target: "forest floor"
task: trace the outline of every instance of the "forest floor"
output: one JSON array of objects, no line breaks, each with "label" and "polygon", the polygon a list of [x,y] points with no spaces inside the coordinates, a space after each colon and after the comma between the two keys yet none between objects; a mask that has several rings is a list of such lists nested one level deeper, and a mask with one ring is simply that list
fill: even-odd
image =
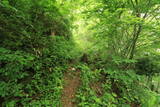
[{"label": "forest floor", "polygon": [[61,98],[62,102],[62,107],[76,107],[76,104],[74,100],[75,100],[77,90],[80,85],[81,82],[80,77],[80,71],[73,71],[69,72],[66,72],[64,75],[64,87],[62,93],[62,100]]}]

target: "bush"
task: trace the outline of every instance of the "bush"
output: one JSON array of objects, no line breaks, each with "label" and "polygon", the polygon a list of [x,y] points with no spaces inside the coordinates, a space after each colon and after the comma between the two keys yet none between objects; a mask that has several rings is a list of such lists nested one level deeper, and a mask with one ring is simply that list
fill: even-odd
[{"label": "bush", "polygon": [[0,81],[1,79],[0,88],[0,93],[1,105],[4,106],[24,106],[31,105],[29,106],[38,105],[44,105],[45,101],[48,101],[49,105],[59,105],[60,103],[59,101],[61,93],[62,85],[61,79],[63,71],[65,71],[65,62],[68,60],[62,60],[61,63],[55,63],[58,59],[60,55],[60,53],[52,56],[57,58],[57,59],[52,61],[52,57],[51,57],[47,55],[47,57],[38,57],[34,55],[21,51],[12,51],[4,48],[0,48]]},{"label": "bush", "polygon": [[120,106],[123,106],[125,104],[133,104],[137,106],[140,105],[145,107],[149,107],[156,106],[158,105],[157,101],[158,101],[157,97],[158,95],[154,92],[151,91],[147,86],[146,81],[145,83],[145,78],[136,74],[135,71],[131,70],[126,71],[118,70],[109,70],[105,71],[106,75],[107,75],[106,78],[107,83],[109,83],[111,84],[111,88],[112,92],[116,94],[118,99],[119,104],[123,104]]},{"label": "bush", "polygon": [[35,58],[33,55],[20,51],[11,51],[4,48],[0,48],[0,77],[1,81],[0,86],[0,94],[1,98],[5,101],[7,101],[11,99],[21,97],[22,95],[22,87],[25,85],[20,82],[25,80],[23,79],[31,78],[31,73],[32,75],[34,71],[32,67],[33,67],[33,62]]},{"label": "bush", "polygon": [[146,57],[142,58],[138,59],[138,60],[135,66],[136,66],[137,72],[139,74],[143,75],[152,76],[157,73],[160,73],[159,70],[160,72],[160,65],[158,61],[159,57]]},{"label": "bush", "polygon": [[53,35],[52,33],[54,33],[54,37],[56,35],[63,36],[69,39],[71,36],[69,20],[68,19],[63,17],[56,5],[56,2],[53,0],[37,0],[39,1],[33,0],[35,1],[29,0],[2,0],[0,3],[0,9],[1,7],[0,14],[0,20],[1,24],[0,25],[0,39],[1,37],[0,44],[1,46],[14,50],[18,49],[23,50],[28,52],[32,51],[32,52],[36,49],[42,48],[46,44],[43,44],[43,38],[46,37]]},{"label": "bush", "polygon": [[[140,106],[145,107],[150,107],[157,106],[159,102],[158,100],[159,96],[154,92],[151,91],[147,86],[147,84],[145,84],[145,78],[142,76],[136,74],[135,71],[131,70],[126,71],[120,70],[99,70],[91,71],[87,66],[83,65],[82,65],[78,68],[81,68],[82,72],[81,76],[82,80],[82,85],[79,90],[77,94],[77,98],[78,106],[81,107],[88,106],[99,107],[103,106],[120,107]],[[91,85],[97,83],[98,80],[101,84],[101,87],[103,87],[101,90],[102,94],[101,95],[97,95],[96,91],[93,89]]]}]

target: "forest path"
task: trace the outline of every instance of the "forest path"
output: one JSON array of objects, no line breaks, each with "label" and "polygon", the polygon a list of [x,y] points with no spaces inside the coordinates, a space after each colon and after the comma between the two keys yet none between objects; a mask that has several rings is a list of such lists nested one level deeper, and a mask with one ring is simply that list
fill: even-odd
[{"label": "forest path", "polygon": [[74,101],[76,94],[78,88],[80,84],[80,71],[76,70],[77,71],[69,71],[64,74],[64,87],[62,91],[62,97],[61,99],[62,103],[62,107],[76,107],[76,103]]}]

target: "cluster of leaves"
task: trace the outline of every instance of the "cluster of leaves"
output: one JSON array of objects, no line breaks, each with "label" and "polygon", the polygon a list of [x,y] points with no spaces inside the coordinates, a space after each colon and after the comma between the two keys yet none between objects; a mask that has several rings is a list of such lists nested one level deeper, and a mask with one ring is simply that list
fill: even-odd
[{"label": "cluster of leaves", "polygon": [[40,1],[33,0],[35,1],[29,0],[2,0],[0,3],[0,9],[1,7],[0,14],[0,36],[1,38],[0,43],[1,45],[10,49],[19,49],[29,51],[33,51],[33,50],[38,48],[42,48],[45,44],[43,44],[43,39],[45,39],[41,37],[46,37],[51,35],[55,35],[64,36],[68,39],[71,35],[70,30],[70,26],[69,21],[65,18],[63,16],[60,12],[56,5],[56,1],[54,0],[38,0]]},{"label": "cluster of leaves", "polygon": [[15,96],[19,97],[22,93],[21,92],[22,84],[20,84],[18,83],[22,80],[20,79],[26,78],[31,75],[28,75],[34,73],[31,71],[29,71],[30,67],[32,67],[33,66],[32,63],[35,57],[29,54],[27,54],[23,52],[17,51],[13,52],[9,50],[3,49],[5,48],[0,48],[0,74],[1,80],[0,87],[1,85],[0,91],[1,89],[0,94],[1,98],[4,98],[5,102],[8,98],[11,98]]},{"label": "cluster of leaves", "polygon": [[81,86],[78,91],[76,96],[77,98],[78,107],[97,107],[106,106],[110,106],[114,107],[114,104],[112,102],[116,101],[115,100],[113,96],[112,95],[112,94],[105,92],[105,95],[103,92],[103,96],[97,96],[96,92],[91,87],[91,80],[94,84],[95,83],[102,77],[100,77],[100,73],[97,69],[97,71],[90,71],[92,70],[85,65],[81,65],[77,67],[82,70],[81,75],[81,79],[82,81]]},{"label": "cluster of leaves", "polygon": [[153,56],[148,57],[150,56],[146,57],[145,57],[138,59],[137,64],[136,62],[136,67],[138,71],[136,72],[139,74],[143,75],[152,76],[156,74],[156,73],[160,73],[159,70],[160,72],[160,65],[158,59],[160,58],[157,56],[153,57]]},{"label": "cluster of leaves", "polygon": [[158,99],[158,95],[150,90],[145,82],[145,78],[136,74],[135,71],[130,70],[126,71],[116,70],[107,70],[103,72],[105,72],[107,76],[106,77],[107,81],[106,82],[111,84],[111,88],[112,92],[116,93],[117,97],[119,103],[117,103],[122,105],[120,106],[126,105],[127,103],[132,105],[133,104],[138,106],[139,105],[148,107],[157,106],[159,103]]},{"label": "cluster of leaves", "polygon": [[[149,90],[149,89],[146,85],[143,76],[141,76],[137,75],[134,71],[130,70],[129,71],[113,70],[98,70],[94,71],[90,70],[87,66],[83,65],[80,66],[80,67],[82,71],[81,77],[82,79],[82,85],[77,94],[77,98],[78,106],[81,107],[91,107],[89,106],[96,107],[106,106],[111,107],[123,107],[138,106],[151,107],[156,106],[160,103],[159,98],[157,94]],[[95,88],[91,88],[93,84],[97,84],[98,80],[100,82],[101,86],[97,87],[101,93],[100,95],[98,94],[97,93]]]}]

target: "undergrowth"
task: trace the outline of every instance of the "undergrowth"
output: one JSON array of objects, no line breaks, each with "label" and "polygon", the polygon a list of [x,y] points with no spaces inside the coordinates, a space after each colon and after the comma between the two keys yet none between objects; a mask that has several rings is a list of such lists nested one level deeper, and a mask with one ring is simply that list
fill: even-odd
[{"label": "undergrowth", "polygon": [[[81,75],[82,84],[79,90],[78,90],[76,98],[77,98],[77,102],[79,107],[126,107],[135,106],[150,107],[154,107],[158,106],[159,102],[160,102],[159,98],[160,98],[156,93],[152,91],[144,84],[145,80],[143,76],[140,76],[135,73],[135,71],[131,70],[126,71],[114,70],[92,70],[85,65],[81,65],[78,67],[82,70]],[[93,85],[99,83],[101,84],[97,87],[96,87],[92,88]],[[102,94],[97,94],[96,90],[98,90],[95,88],[98,88],[101,93]]]}]

